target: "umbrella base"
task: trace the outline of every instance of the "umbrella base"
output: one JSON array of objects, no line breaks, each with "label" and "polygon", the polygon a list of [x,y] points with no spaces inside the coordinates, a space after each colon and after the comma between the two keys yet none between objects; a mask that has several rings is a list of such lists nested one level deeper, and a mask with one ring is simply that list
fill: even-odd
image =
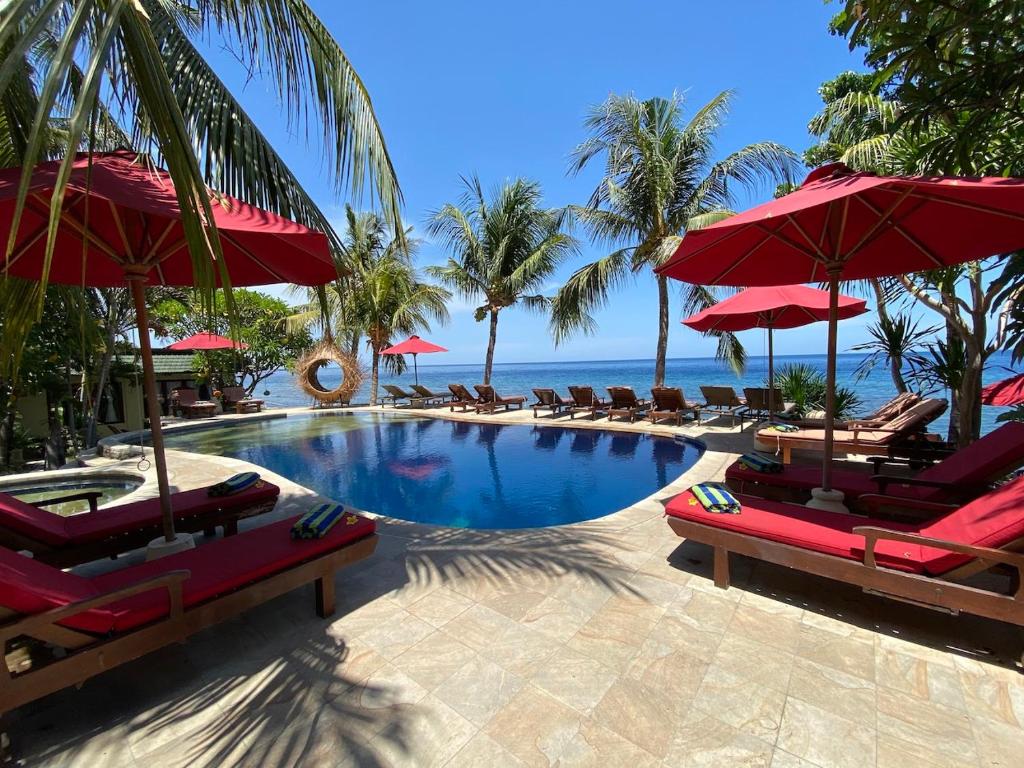
[{"label": "umbrella base", "polygon": [[834,490],[827,491],[820,487],[811,490],[811,499],[804,505],[808,507],[824,511],[847,513],[850,511],[843,502],[844,498],[843,492]]},{"label": "umbrella base", "polygon": [[172,554],[192,549],[196,546],[191,534],[178,532],[173,540],[169,542],[162,536],[153,540],[147,545],[146,556],[146,561],[153,561]]}]

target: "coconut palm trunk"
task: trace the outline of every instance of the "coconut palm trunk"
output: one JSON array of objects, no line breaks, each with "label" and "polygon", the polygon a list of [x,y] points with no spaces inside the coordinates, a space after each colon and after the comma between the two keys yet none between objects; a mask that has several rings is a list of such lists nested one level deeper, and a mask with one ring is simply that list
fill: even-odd
[{"label": "coconut palm trunk", "polygon": [[489,337],[486,355],[483,382],[486,386],[491,383],[494,354],[496,343],[498,320],[498,310],[491,308],[489,323]]},{"label": "coconut palm trunk", "polygon": [[669,296],[667,278],[660,276],[657,278],[659,301],[659,323],[655,367],[654,386],[664,386],[666,375],[666,364],[669,329]]},{"label": "coconut palm trunk", "polygon": [[374,344],[372,348],[371,377],[371,388],[370,405],[373,406],[377,405],[378,399],[379,371],[380,354],[381,346]]}]

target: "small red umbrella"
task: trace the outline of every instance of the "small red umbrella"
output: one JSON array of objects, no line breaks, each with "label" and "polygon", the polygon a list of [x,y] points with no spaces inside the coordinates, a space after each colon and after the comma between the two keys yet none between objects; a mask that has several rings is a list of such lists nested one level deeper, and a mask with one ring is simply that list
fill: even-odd
[{"label": "small red umbrella", "polygon": [[993,177],[890,177],[855,171],[838,162],[814,170],[796,191],[703,229],[687,232],[675,254],[656,272],[682,280],[705,285],[775,285],[828,280],[830,293],[823,488],[830,492],[839,280],[887,276],[954,265],[1024,248],[1024,179]]},{"label": "small red umbrella", "polygon": [[414,362],[414,371],[415,383],[418,384],[417,354],[426,353],[446,352],[449,351],[445,348],[422,339],[417,335],[412,335],[405,341],[385,349],[381,351],[381,354],[392,355],[397,355],[412,354]]},{"label": "small red umbrella", "polygon": [[[755,328],[766,328],[768,332],[769,390],[774,389],[773,330],[799,327],[828,319],[830,293],[804,285],[749,287],[682,321],[687,326],[701,332],[716,331],[740,331]],[[838,319],[847,319],[867,312],[866,301],[841,295],[838,304]],[[774,402],[773,398],[769,398],[769,408]]]},{"label": "small red umbrella", "polygon": [[[166,543],[175,544],[176,540],[148,326],[144,283],[180,286],[194,286],[193,264],[186,242],[179,203],[169,174],[133,152],[120,151],[111,153],[78,154],[74,161],[60,210],[60,220],[48,279],[55,283],[100,287],[129,286],[135,303],[148,412]],[[332,281],[338,275],[324,234],[234,198],[209,191],[210,201],[224,259],[223,267],[233,285],[242,286],[287,282],[304,285],[319,285]],[[26,204],[18,221],[14,220],[22,167],[0,169],[0,235],[6,243],[13,229],[14,239],[0,272],[30,280],[40,280],[44,274],[50,209],[61,161],[38,163],[30,174]],[[216,266],[212,269],[219,285],[221,274]]]},{"label": "small red umbrella", "polygon": [[247,349],[248,345],[243,342],[236,342],[228,338],[209,332],[201,332],[175,342],[167,347],[168,350],[177,351],[201,351],[231,349]]},{"label": "small red umbrella", "polygon": [[986,386],[982,389],[981,395],[983,404],[995,406],[1014,406],[1024,403],[1024,373],[1017,375]]}]

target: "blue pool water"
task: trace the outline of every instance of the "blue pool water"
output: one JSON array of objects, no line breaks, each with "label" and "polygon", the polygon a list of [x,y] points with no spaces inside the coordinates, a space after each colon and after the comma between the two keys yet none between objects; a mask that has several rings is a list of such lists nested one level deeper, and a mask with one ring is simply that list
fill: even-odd
[{"label": "blue pool water", "polygon": [[692,466],[701,454],[697,444],[633,433],[554,427],[459,423],[400,414],[342,413],[294,417],[167,437],[168,448],[228,456],[260,465],[331,498],[391,517],[444,526],[474,528],[519,528],[558,525],[605,516],[651,495]]}]

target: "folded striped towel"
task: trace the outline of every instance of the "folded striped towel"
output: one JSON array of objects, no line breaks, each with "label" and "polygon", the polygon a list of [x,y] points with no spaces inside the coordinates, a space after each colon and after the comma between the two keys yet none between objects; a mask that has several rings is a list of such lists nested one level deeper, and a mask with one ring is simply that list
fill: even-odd
[{"label": "folded striped towel", "polygon": [[691,487],[690,492],[708,512],[727,514],[737,514],[741,512],[741,505],[723,484],[717,483],[701,483]]},{"label": "folded striped towel", "polygon": [[768,428],[772,430],[785,433],[796,432],[801,429],[795,424],[777,423],[771,423]]},{"label": "folded striped towel", "polygon": [[784,465],[780,462],[773,458],[762,454],[752,453],[748,453],[740,456],[737,462],[742,466],[753,471],[765,473],[781,473],[784,469]]},{"label": "folded striped towel", "polygon": [[220,497],[232,495],[239,493],[254,485],[260,481],[260,474],[251,471],[237,474],[224,481],[215,484],[208,489],[208,495],[212,497]]},{"label": "folded striped towel", "polygon": [[351,514],[345,515],[344,507],[340,504],[334,503],[324,503],[314,507],[297,521],[291,529],[291,538],[304,539],[323,538],[334,525],[340,521],[344,515],[346,524],[353,525],[358,521],[358,517]]}]

